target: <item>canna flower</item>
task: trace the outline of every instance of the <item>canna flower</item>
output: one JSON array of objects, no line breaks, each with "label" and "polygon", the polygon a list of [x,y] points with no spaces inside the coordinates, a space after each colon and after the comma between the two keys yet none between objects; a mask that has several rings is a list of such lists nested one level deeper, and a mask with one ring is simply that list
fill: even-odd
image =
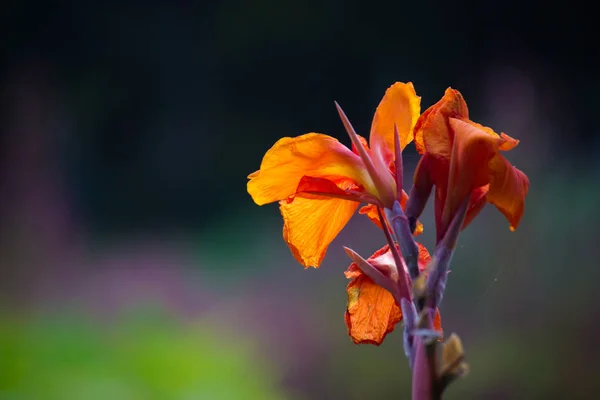
[{"label": "canna flower", "polygon": [[[370,132],[370,143],[356,134],[345,114],[336,103],[339,114],[352,142],[352,150],[330,136],[318,133],[309,133],[293,138],[282,138],[271,147],[264,156],[259,170],[248,176],[247,190],[257,205],[262,205],[278,201],[284,222],[283,235],[296,260],[306,267],[318,267],[325,255],[328,246],[354,214],[361,202],[369,203],[361,211],[381,227],[381,222],[377,216],[377,207],[392,207],[395,200],[406,203],[407,195],[401,188],[401,173],[397,172],[396,154],[413,140],[413,130],[420,113],[420,98],[416,94],[412,83],[397,83],[388,88],[375,113]],[[395,146],[395,126],[399,137],[398,150]]]},{"label": "canna flower", "polygon": [[471,196],[462,228],[466,227],[487,203],[492,203],[502,212],[509,222],[511,230],[516,230],[524,211],[524,203],[530,182],[525,174],[510,164],[500,152],[514,149],[520,142],[503,133],[499,135],[491,129],[470,120],[466,103],[460,93],[448,87],[442,99],[423,113],[416,124],[414,131],[414,139],[417,150],[422,156],[414,175],[414,182],[408,207],[407,214],[412,223],[422,212],[434,184],[435,188],[435,216],[438,242],[443,238],[451,221],[465,198]]},{"label": "canna flower", "polygon": [[[380,345],[387,334],[394,330],[396,324],[402,320],[402,311],[398,304],[399,300],[387,289],[376,283],[364,273],[359,265],[354,261],[345,272],[345,277],[351,280],[347,287],[348,300],[345,320],[349,334],[354,343],[358,344],[367,343]],[[392,281],[399,279],[400,275],[388,244],[374,253],[366,262]],[[419,251],[418,264],[420,271],[426,273],[426,268],[432,259],[424,245],[418,244]],[[441,320],[439,310],[436,311],[433,328],[442,333]],[[348,253],[355,259],[354,254]],[[404,271],[405,276],[409,271]]]}]

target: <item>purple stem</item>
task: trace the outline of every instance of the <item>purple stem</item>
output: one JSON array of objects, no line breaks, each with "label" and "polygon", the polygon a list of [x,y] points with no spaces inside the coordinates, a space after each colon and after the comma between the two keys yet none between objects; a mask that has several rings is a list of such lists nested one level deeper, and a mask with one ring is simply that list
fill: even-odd
[{"label": "purple stem", "polygon": [[[387,240],[395,262],[398,275],[398,280],[397,284],[399,293],[401,294],[401,298],[405,298],[410,301],[412,299],[411,290],[411,281],[405,270],[404,265],[405,265],[399,253],[388,227],[386,220],[379,207],[377,209],[383,230]],[[401,307],[401,302],[397,301],[398,306]]]},{"label": "purple stem", "polygon": [[392,210],[385,209],[386,215],[391,223],[391,227],[399,244],[401,252],[410,274],[411,279],[415,279],[419,276],[418,261],[419,250],[415,241],[414,241],[408,220],[401,207],[400,203],[396,200],[394,203]]},{"label": "purple stem", "polygon": [[394,122],[394,137],[395,165],[395,169],[396,191],[396,198],[399,202],[402,198],[403,182],[403,162],[401,144],[397,127],[397,126]]},{"label": "purple stem", "polygon": [[[425,310],[429,311],[425,314],[424,329],[431,329],[435,311],[442,300],[447,280],[448,270],[461,228],[465,218],[468,207],[470,197],[467,197],[461,204],[450,225],[445,235],[436,248],[433,259],[433,267],[427,278]],[[412,400],[435,400],[441,398],[441,387],[436,380],[436,346],[427,346],[424,337],[412,335],[414,357],[413,378],[412,383],[413,387]]]},{"label": "purple stem", "polygon": [[412,333],[416,328],[416,324],[417,314],[416,309],[414,304],[408,300],[403,298],[401,301],[401,307],[404,324],[403,341],[405,354],[409,362],[409,366],[412,370],[414,363],[414,348],[413,343],[414,337]]},{"label": "purple stem", "polygon": [[445,289],[449,268],[453,254],[467,211],[470,197],[467,197],[461,204],[442,240],[438,244],[435,250],[433,261],[434,265],[427,278],[426,301],[429,308],[435,311],[441,302]]},{"label": "purple stem", "polygon": [[415,355],[415,362],[413,370],[412,391],[412,400],[432,400],[432,391],[433,385],[432,374],[430,370],[430,364],[428,361],[427,350],[423,338],[419,337],[414,337]]}]

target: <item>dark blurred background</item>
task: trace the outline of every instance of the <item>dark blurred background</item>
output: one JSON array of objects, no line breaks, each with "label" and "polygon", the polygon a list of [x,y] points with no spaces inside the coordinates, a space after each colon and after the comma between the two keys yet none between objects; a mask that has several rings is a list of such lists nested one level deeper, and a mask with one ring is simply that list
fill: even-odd
[{"label": "dark blurred background", "polygon": [[[397,399],[410,397],[409,373],[398,331],[391,333],[381,347],[354,345],[347,336],[343,319],[346,300],[344,271],[349,263],[340,246],[349,245],[366,256],[383,245],[383,235],[364,217],[356,216],[332,245],[320,270],[305,270],[294,261],[281,236],[282,223],[276,205],[257,207],[246,192],[246,176],[258,168],[263,154],[278,138],[315,131],[329,134],[349,143],[332,102],[337,99],[361,134],[366,135],[375,109],[386,88],[396,81],[413,81],[424,109],[439,100],[448,85],[461,90],[469,105],[472,119],[522,140],[506,157],[529,175],[531,186],[520,228],[512,234],[501,214],[490,205],[461,237],[442,310],[446,332],[457,331],[463,339],[472,372],[449,389],[447,399],[594,399],[599,389],[596,339],[600,334],[597,297],[598,261],[592,254],[600,233],[598,212],[600,162],[594,155],[600,147],[598,118],[600,84],[594,14],[576,3],[497,1],[462,2],[254,1],[225,0],[206,4],[190,2],[70,2],[9,1],[1,6],[0,145],[0,399]],[[431,249],[435,240],[431,204],[425,213],[423,242]],[[418,159],[412,145],[404,153],[407,183]]]}]

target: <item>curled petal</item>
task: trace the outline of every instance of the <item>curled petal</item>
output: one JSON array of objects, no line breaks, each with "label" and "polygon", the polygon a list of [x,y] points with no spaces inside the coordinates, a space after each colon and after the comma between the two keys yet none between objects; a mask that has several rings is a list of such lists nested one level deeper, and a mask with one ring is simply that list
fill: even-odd
[{"label": "curled petal", "polygon": [[498,142],[498,146],[499,150],[506,151],[512,150],[514,148],[519,144],[519,140],[515,139],[504,133],[502,133],[499,135],[492,129],[475,122],[469,120],[463,119],[463,121],[483,132],[495,139],[499,139]]},{"label": "curled petal", "polygon": [[333,198],[323,198],[319,199],[296,197],[296,198],[280,202],[280,210],[284,220],[283,236],[297,261],[306,267],[318,267],[325,255],[328,247],[331,242],[348,222],[358,207],[358,202]]},{"label": "curled petal", "polygon": [[500,136],[501,140],[499,144],[499,149],[502,151],[507,151],[511,150],[516,147],[519,143],[520,141],[509,136],[504,133],[501,133]]},{"label": "curled petal", "polygon": [[383,159],[389,164],[393,158],[394,154],[394,123],[397,127],[401,146],[401,150],[414,139],[412,133],[420,113],[420,97],[416,93],[412,83],[405,83],[397,82],[388,88],[376,110],[372,123],[370,137],[371,149],[380,153]]},{"label": "curled petal", "polygon": [[472,191],[468,208],[466,216],[461,229],[464,229],[468,226],[484,207],[487,203],[486,197],[489,189],[489,185],[485,185],[475,189]]},{"label": "curled petal", "polygon": [[513,232],[518,226],[524,211],[524,203],[529,187],[529,181],[526,175],[521,171],[513,166],[501,155],[497,154],[489,163],[491,178],[489,188],[487,195],[487,201],[495,205],[505,216],[510,224],[510,228]]},{"label": "curled petal", "polygon": [[372,185],[361,159],[349,149],[334,138],[323,134],[310,133],[293,138],[283,138],[278,141],[267,152],[263,158],[260,169],[248,176],[247,190],[257,204],[261,205],[285,199],[294,194],[302,177],[307,176],[331,179],[345,178],[354,182],[358,185]]},{"label": "curled petal", "polygon": [[454,89],[448,88],[441,100],[432,106],[423,113],[419,119],[414,129],[414,138],[417,151],[421,154],[428,152],[449,160],[451,153],[453,136],[448,122],[449,118],[468,119],[468,108],[460,92]]},{"label": "curled petal", "polygon": [[448,225],[463,201],[474,190],[489,183],[489,171],[488,164],[498,151],[499,137],[493,137],[468,123],[458,119],[450,118],[450,124],[455,134],[448,180],[447,193],[441,220],[442,224],[440,234],[444,234]]},{"label": "curled petal", "polygon": [[360,214],[365,215],[377,226],[381,229],[383,229],[382,223],[380,219],[379,220],[379,215],[377,210],[377,206],[369,204],[360,208],[359,211]]}]

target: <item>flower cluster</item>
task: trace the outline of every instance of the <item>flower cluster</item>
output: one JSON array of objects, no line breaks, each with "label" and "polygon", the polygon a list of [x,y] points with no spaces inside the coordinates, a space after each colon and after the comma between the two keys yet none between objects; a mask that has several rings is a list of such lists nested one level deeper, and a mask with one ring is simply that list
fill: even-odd
[{"label": "flower cluster", "polygon": [[[441,320],[438,308],[445,288],[449,264],[460,232],[471,222],[487,203],[493,204],[505,215],[512,231],[517,228],[523,214],[529,182],[525,174],[510,164],[501,153],[516,148],[519,141],[470,120],[466,103],[458,90],[447,89],[442,99],[420,114],[420,99],[411,83],[396,82],[388,89],[375,112],[368,141],[357,134],[340,106],[335,103],[342,122],[351,139],[352,147],[348,148],[331,136],[319,133],[309,133],[293,138],[282,138],[271,147],[264,156],[259,170],[248,176],[247,190],[258,206],[278,201],[284,222],[283,236],[294,256],[305,267],[319,267],[331,242],[357,211],[368,216],[384,233],[387,244],[366,260],[349,248],[345,249],[352,261],[345,274],[350,281],[347,287],[348,301],[345,319],[349,334],[354,342],[379,345],[400,321],[404,320],[404,340],[406,353],[413,371],[413,398],[430,398],[432,390],[441,392],[450,379],[461,374],[466,366],[462,360],[462,349],[458,337],[452,336],[444,343],[439,343],[442,336]],[[435,185],[434,203],[437,244],[432,258],[424,246],[413,240],[424,229],[418,220]],[[412,141],[421,155],[409,197],[403,189],[402,150]],[[428,354],[437,354],[433,362]]]}]

